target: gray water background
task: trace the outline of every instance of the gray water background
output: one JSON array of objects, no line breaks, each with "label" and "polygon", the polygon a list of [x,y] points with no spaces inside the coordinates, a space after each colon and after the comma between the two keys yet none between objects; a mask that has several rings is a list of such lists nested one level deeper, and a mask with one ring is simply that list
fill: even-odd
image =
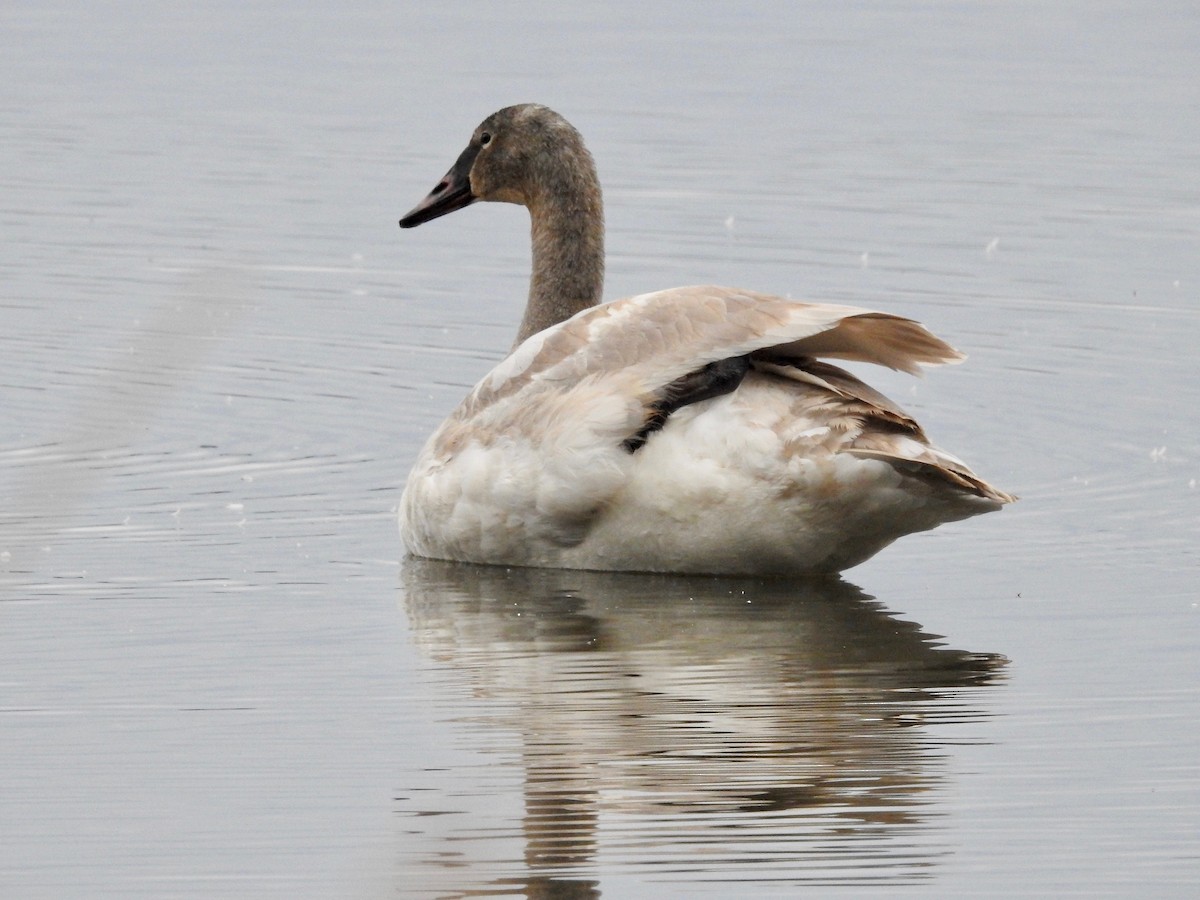
[{"label": "gray water background", "polygon": [[[1200,8],[1190,3],[1001,3],[8,4],[0,14],[0,893],[6,898],[555,896],[1193,896],[1200,878],[1200,376]],[[493,570],[403,562],[393,517],[404,475],[424,437],[509,345],[527,287],[527,219],[520,208],[489,205],[401,234],[395,221],[435,183],[486,113],[530,99],[556,107],[585,133],[607,192],[610,296],[710,281],[912,315],[970,355],[966,364],[911,377],[866,373],[983,475],[1023,499],[1003,512],[905,539],[831,586]]]}]

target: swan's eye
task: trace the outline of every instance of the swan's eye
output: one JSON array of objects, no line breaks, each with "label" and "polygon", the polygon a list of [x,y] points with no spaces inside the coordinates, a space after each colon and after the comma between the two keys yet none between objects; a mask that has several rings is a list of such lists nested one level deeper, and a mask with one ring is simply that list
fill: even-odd
[{"label": "swan's eye", "polygon": [[487,146],[491,142],[492,138],[491,133],[483,132],[480,137],[480,146]]}]

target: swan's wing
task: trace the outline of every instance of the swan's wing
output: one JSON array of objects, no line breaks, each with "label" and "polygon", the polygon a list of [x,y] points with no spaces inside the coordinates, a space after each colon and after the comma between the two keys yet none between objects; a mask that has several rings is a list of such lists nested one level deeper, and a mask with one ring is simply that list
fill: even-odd
[{"label": "swan's wing", "polygon": [[[966,492],[1000,504],[1013,502],[1016,497],[994,487],[979,477],[959,458],[931,444],[918,423],[889,399],[850,373],[830,364],[809,360],[790,365],[762,360],[754,363],[756,369],[786,379],[820,388],[819,393],[797,392],[792,419],[798,422],[841,422],[844,430],[830,429],[825,439],[831,442],[828,448],[863,458],[880,459],[909,474],[954,485]],[[849,421],[857,421],[857,427],[846,427]]]},{"label": "swan's wing", "polygon": [[648,293],[585,310],[566,321],[529,338],[479,384],[467,404],[476,410],[539,383],[560,390],[590,379],[618,376],[636,394],[645,396],[710,363],[749,354],[782,360],[822,357],[870,362],[915,374],[919,366],[959,362],[964,356],[910,319],[854,307],[796,302],[770,295],[713,286],[698,286]]}]

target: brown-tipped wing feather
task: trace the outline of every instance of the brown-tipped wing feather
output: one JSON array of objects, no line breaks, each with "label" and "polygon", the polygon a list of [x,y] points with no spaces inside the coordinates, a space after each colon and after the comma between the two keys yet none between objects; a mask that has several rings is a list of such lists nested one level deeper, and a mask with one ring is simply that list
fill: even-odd
[{"label": "brown-tipped wing feather", "polygon": [[[1018,498],[996,488],[974,474],[961,460],[931,445],[919,424],[891,400],[841,368],[816,360],[782,363],[755,358],[754,368],[783,378],[822,388],[842,400],[841,416],[850,416],[857,420],[859,433],[842,451],[859,457],[880,459],[916,476],[942,480],[980,497],[1002,503],[1010,503]],[[797,410],[797,415],[812,416],[812,410]]]},{"label": "brown-tipped wing feather", "polygon": [[825,357],[873,363],[911,373],[919,371],[919,366],[959,362],[964,356],[912,320],[855,307],[802,303],[770,295],[712,286],[697,286],[645,294],[588,309],[524,342],[478,386],[470,401],[483,406],[539,380],[563,386],[618,371],[626,372],[649,398],[666,385],[715,361],[757,353],[781,360]]},{"label": "brown-tipped wing feather", "polygon": [[[636,452],[679,408],[735,390],[749,362],[757,370],[828,392],[823,416],[859,422],[861,434],[837,451],[889,461],[909,471],[941,479],[968,492],[1003,503],[1015,498],[988,485],[954,457],[932,447],[917,422],[892,401],[848,372],[815,357],[827,357],[873,363],[917,374],[920,366],[960,362],[963,355],[910,319],[853,307],[803,303],[763,294],[713,286],[698,286],[645,294],[589,309],[525,342],[483,380],[450,419],[462,427],[443,429],[444,440],[462,440],[465,431],[480,436],[507,426],[535,440],[546,416],[560,416],[565,396],[588,396],[590,387],[608,384],[607,395],[621,394],[627,401],[609,406],[609,424],[601,429],[628,452]],[[598,410],[589,425],[597,428]]]}]

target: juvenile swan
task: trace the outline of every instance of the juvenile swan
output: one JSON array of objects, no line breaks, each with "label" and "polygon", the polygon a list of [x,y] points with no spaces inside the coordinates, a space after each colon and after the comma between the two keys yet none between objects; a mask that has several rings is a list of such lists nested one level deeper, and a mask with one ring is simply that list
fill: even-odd
[{"label": "juvenile swan", "polygon": [[513,351],[483,379],[426,443],[410,474],[400,504],[400,528],[407,548],[414,556],[518,566],[719,574],[794,574],[838,571],[862,562],[900,536],[998,508],[1015,499],[978,478],[962,461],[930,444],[919,425],[891,401],[827,359],[860,360],[916,374],[919,366],[961,361],[961,354],[909,319],[859,308],[800,302],[713,285],[668,289],[600,305],[604,266],[604,229],[601,193],[593,161],[576,129],[544,105],[506,107],[484,120],[446,176],[399,224],[408,229],[480,200],[519,203],[531,212],[532,276],[527,305]]}]

